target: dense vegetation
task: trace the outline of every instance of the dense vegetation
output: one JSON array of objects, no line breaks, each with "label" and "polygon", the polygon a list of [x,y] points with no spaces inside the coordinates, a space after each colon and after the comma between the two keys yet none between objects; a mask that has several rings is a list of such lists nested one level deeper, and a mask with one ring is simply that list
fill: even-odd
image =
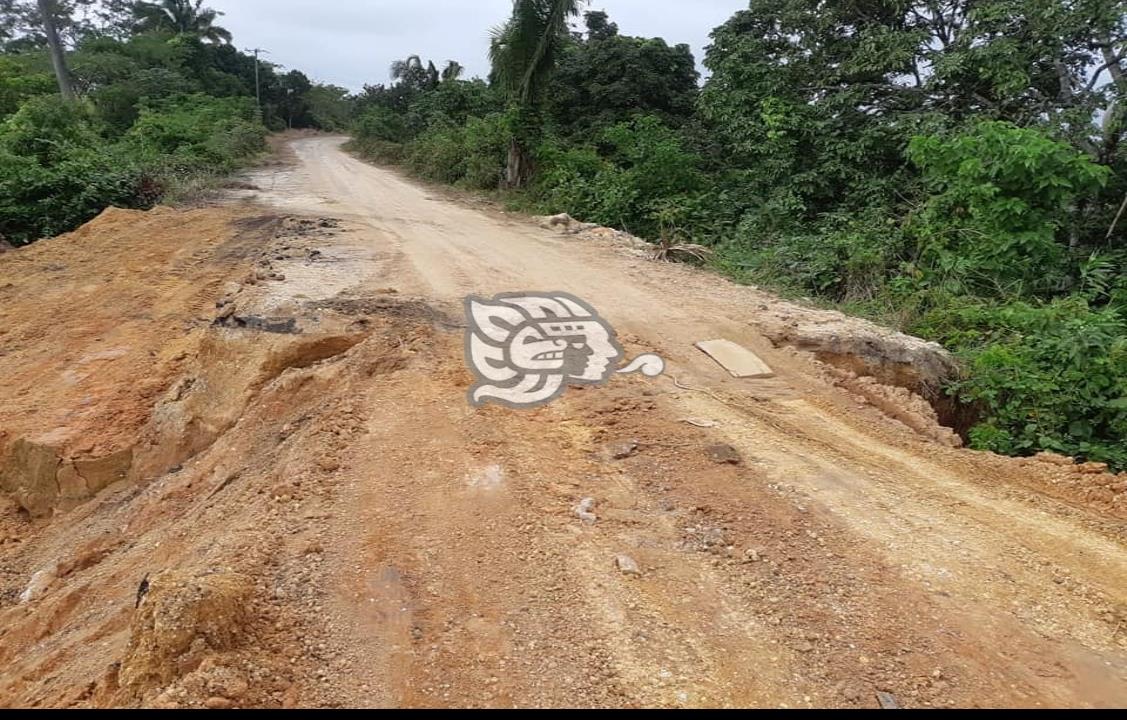
[{"label": "dense vegetation", "polygon": [[54,76],[40,3],[30,0],[0,0],[0,241],[19,244],[74,228],[110,205],[146,208],[169,194],[191,192],[263,151],[267,130],[288,127],[341,128],[349,122],[347,90],[315,85],[299,71],[284,73],[266,62],[260,68],[262,107],[256,107],[255,59],[229,45],[231,34],[219,25],[219,14],[191,0],[163,0],[159,2],[49,0],[46,4],[66,50],[67,77],[75,99],[63,99]]},{"label": "dense vegetation", "polygon": [[568,29],[583,4],[570,0],[516,0],[512,17],[494,33],[490,81],[444,78],[415,61],[388,86],[369,87],[357,101],[356,148],[377,159],[400,163],[423,178],[484,190],[505,188],[508,200],[527,209],[571,214],[657,240],[698,243],[712,248],[715,267],[739,279],[834,303],[943,343],[964,359],[965,377],[948,388],[978,419],[967,432],[973,446],[1015,455],[1050,449],[1127,468],[1127,273],[1127,156],[1122,143],[1127,123],[1127,4],[1119,0],[754,0],[715,31],[704,62],[711,74],[701,88],[689,47],[623,35],[603,12],[586,12],[584,32]]}]

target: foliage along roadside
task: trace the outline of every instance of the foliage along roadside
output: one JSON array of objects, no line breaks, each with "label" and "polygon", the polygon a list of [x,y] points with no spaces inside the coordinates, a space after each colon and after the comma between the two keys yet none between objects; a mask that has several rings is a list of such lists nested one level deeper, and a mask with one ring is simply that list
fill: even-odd
[{"label": "foliage along roadside", "polygon": [[587,13],[587,32],[558,38],[554,71],[538,78],[541,100],[529,108],[498,83],[405,77],[391,86],[371,87],[358,99],[353,148],[372,159],[397,163],[424,179],[488,191],[511,183],[512,143],[525,144],[535,171],[522,189],[504,194],[513,205],[545,214],[563,211],[657,241],[695,242],[715,249],[714,266],[732,277],[831,303],[943,343],[962,358],[967,375],[948,389],[977,419],[966,432],[973,447],[1023,456],[1047,449],[1127,469],[1127,222],[1114,223],[1127,187],[1125,84],[1119,75],[1127,45],[1127,14],[1116,0],[954,3],[938,14],[912,4],[878,3],[879,12],[806,0],[756,0],[714,32],[706,63],[713,74],[700,91],[689,49],[656,39],[623,37],[604,13]]},{"label": "foliage along roadside", "polygon": [[352,112],[346,89],[313,83],[299,71],[283,72],[263,61],[257,70],[262,107],[256,102],[256,59],[230,46],[230,34],[217,24],[219,14],[197,3],[181,1],[100,3],[98,16],[80,15],[74,2],[55,2],[57,24],[70,44],[66,59],[79,100],[68,104],[59,97],[36,3],[16,0],[0,4],[0,239],[19,245],[76,228],[110,205],[146,209],[162,199],[186,195],[217,180],[264,151],[266,132],[290,127],[338,130],[347,126]]}]

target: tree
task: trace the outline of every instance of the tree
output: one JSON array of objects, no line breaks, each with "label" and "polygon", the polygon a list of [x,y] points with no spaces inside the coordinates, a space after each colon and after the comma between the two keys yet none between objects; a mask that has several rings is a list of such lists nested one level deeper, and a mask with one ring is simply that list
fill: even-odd
[{"label": "tree", "polygon": [[508,95],[516,113],[515,126],[507,160],[506,185],[516,188],[527,184],[533,173],[530,145],[540,130],[539,112],[546,88],[554,70],[560,49],[568,39],[568,24],[570,19],[578,14],[582,0],[516,0],[510,21],[492,31],[490,54],[494,78]]},{"label": "tree", "polygon": [[[36,0],[0,0],[0,48],[9,52],[32,51],[49,47],[44,21],[43,3]],[[45,6],[51,9],[50,17],[63,48],[73,48],[96,32],[96,26],[90,21],[91,15],[97,15],[118,0],[50,0]]]},{"label": "tree", "polygon": [[[0,41],[5,52],[20,52],[45,49],[48,47],[43,14],[38,0],[0,0]],[[57,31],[68,24],[69,12],[72,8],[70,0],[55,0],[51,5],[53,12],[52,16]]]},{"label": "tree", "polygon": [[390,68],[390,75],[392,80],[398,82],[403,82],[408,80],[413,77],[416,73],[422,71],[422,62],[420,56],[416,55],[410,55],[406,59],[393,61]]},{"label": "tree", "polygon": [[378,107],[399,112],[406,112],[411,100],[415,94],[414,90],[401,83],[396,83],[389,86],[381,85],[365,85],[363,91],[357,96],[355,112],[358,117],[374,107]]},{"label": "tree", "polygon": [[398,60],[391,63],[391,80],[410,87],[420,87],[425,85],[426,70],[423,66],[423,59],[417,55],[408,55],[406,60]]},{"label": "tree", "polygon": [[223,14],[213,9],[203,7],[203,0],[160,0],[156,2],[138,1],[133,9],[136,22],[134,28],[136,32],[163,31],[195,37],[214,44],[225,44],[232,42],[232,36],[229,31],[215,24],[216,20]]},{"label": "tree", "polygon": [[441,79],[441,75],[432,60],[424,65],[419,55],[413,55],[403,60],[398,60],[393,62],[390,69],[391,77],[397,84],[415,93],[431,89],[437,86]]},{"label": "tree", "polygon": [[590,133],[628,119],[631,115],[656,114],[670,125],[681,126],[693,114],[699,91],[695,59],[688,45],[669,46],[662,38],[638,38],[619,35],[617,29],[604,12],[590,12],[585,15],[588,31],[587,38],[569,41],[561,52],[557,70],[551,84],[548,103],[553,118],[564,133],[572,136]]},{"label": "tree", "polygon": [[909,138],[981,120],[1006,120],[1022,127],[1039,126],[1108,164],[1116,157],[1125,127],[1120,99],[1127,86],[1114,80],[1123,74],[1127,20],[1122,0],[954,0],[938,3],[927,0],[752,0],[748,10],[740,12],[715,31],[705,63],[713,73],[702,94],[701,113],[726,164],[747,171],[746,196],[758,196],[762,219],[810,219],[897,197],[915,178],[902,160]]},{"label": "tree", "polygon": [[588,30],[588,36],[589,40],[603,40],[618,35],[619,31],[617,24],[610,22],[608,14],[604,11],[590,11],[584,14],[585,23]]},{"label": "tree", "polygon": [[94,16],[97,20],[96,31],[100,35],[126,41],[132,32],[135,22],[134,10],[135,0],[100,0],[94,10]]},{"label": "tree", "polygon": [[20,21],[20,15],[18,6],[14,0],[0,0],[0,47],[15,37]]},{"label": "tree", "polygon": [[16,112],[27,99],[40,95],[54,93],[57,84],[52,74],[29,70],[8,58],[0,56],[0,123],[10,115]]},{"label": "tree", "polygon": [[308,113],[313,125],[323,130],[330,131],[345,130],[348,126],[352,109],[352,103],[347,89],[331,85],[317,84],[312,87],[305,96]]},{"label": "tree", "polygon": [[53,0],[38,0],[38,5],[50,51],[52,63],[61,94],[65,101],[73,101],[75,97],[72,81],[66,62],[64,49],[57,30],[55,15],[58,9]]},{"label": "tree", "polygon": [[286,120],[287,127],[291,129],[295,127],[307,127],[309,123],[306,117],[308,110],[306,96],[313,88],[311,81],[303,72],[292,70],[281,77],[282,101],[282,112]]},{"label": "tree", "polygon": [[465,125],[471,117],[484,117],[492,113],[503,110],[503,101],[498,96],[498,92],[479,79],[467,81],[450,81],[442,83],[432,91],[420,95],[411,103],[408,114],[413,122],[418,122],[427,127],[443,124]]},{"label": "tree", "polygon": [[459,80],[465,69],[459,62],[453,60],[449,60],[446,67],[442,70],[441,78],[442,82],[449,82]]}]

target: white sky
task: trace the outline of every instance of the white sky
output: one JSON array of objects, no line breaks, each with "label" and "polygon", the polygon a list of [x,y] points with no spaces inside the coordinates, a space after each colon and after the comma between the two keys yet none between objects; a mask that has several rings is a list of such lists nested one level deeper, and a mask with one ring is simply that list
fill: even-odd
[{"label": "white sky", "polygon": [[[204,4],[226,13],[219,23],[234,33],[239,49],[260,47],[271,51],[264,59],[304,72],[315,80],[358,90],[365,84],[387,83],[390,63],[416,53],[440,67],[452,58],[467,67],[466,77],[488,75],[487,49],[489,29],[503,22],[511,12],[512,0],[210,0]],[[587,9],[606,10],[624,35],[663,37],[671,44],[690,43],[699,66],[711,31],[749,3],[744,0],[594,0]]]}]

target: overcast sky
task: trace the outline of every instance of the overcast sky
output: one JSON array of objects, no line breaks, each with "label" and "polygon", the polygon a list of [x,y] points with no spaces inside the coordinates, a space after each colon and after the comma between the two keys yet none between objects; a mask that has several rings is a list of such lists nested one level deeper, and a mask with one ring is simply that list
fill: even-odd
[{"label": "overcast sky", "polygon": [[[226,13],[220,23],[234,33],[237,46],[242,49],[260,47],[271,51],[265,58],[288,68],[302,70],[315,80],[360,90],[364,84],[387,83],[391,61],[417,54],[441,67],[449,59],[457,60],[467,67],[466,77],[488,75],[487,47],[489,30],[504,21],[511,12],[512,0],[209,0],[206,4]],[[588,8],[606,10],[623,34],[664,38],[671,44],[690,43],[699,64],[712,29],[749,4],[741,0],[595,0]]]}]

